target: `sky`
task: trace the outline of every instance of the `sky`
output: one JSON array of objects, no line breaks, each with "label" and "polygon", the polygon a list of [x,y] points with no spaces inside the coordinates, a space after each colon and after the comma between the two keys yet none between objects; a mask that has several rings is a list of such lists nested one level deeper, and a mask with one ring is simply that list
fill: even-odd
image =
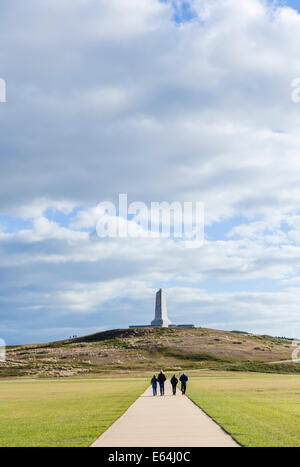
[{"label": "sky", "polygon": [[[136,324],[148,324],[153,318],[156,289],[166,289],[169,317],[173,323],[193,323],[198,326],[292,337],[300,337],[300,176],[299,147],[300,104],[292,100],[292,81],[300,76],[300,1],[272,2],[260,0],[193,0],[189,1],[129,0],[26,0],[2,0],[0,8],[0,77],[6,81],[7,101],[0,104],[0,151],[1,169],[0,204],[0,337],[10,344],[48,341]],[[127,193],[129,202],[203,202],[205,207],[205,240],[200,248],[186,249],[184,242],[168,238],[98,238],[96,231],[100,202],[117,202],[119,193]]]},{"label": "sky", "polygon": [[285,2],[281,2],[282,5],[288,6],[298,11],[300,11],[300,1],[298,0],[286,0]]}]

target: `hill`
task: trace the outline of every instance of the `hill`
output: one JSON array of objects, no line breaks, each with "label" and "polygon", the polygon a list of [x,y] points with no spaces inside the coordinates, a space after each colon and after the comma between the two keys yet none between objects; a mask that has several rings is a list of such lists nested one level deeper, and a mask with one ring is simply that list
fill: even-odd
[{"label": "hill", "polygon": [[172,371],[203,369],[217,369],[236,371],[286,372],[300,372],[300,366],[289,363],[292,351],[291,340],[282,338],[256,335],[238,331],[226,331],[198,328],[146,328],[144,329],[124,329],[107,331],[79,338],[49,343],[7,347],[7,362],[0,364],[0,376],[28,376],[51,377],[73,376],[87,374],[105,374],[148,371],[155,372],[161,368]]}]

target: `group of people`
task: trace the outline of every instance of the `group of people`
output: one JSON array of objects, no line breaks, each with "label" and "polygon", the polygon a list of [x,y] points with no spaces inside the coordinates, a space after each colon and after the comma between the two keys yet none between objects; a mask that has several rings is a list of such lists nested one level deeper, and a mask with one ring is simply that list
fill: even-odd
[{"label": "group of people", "polygon": [[[153,391],[153,396],[157,396],[157,385],[159,384],[160,391],[160,395],[164,397],[165,391],[165,383],[167,379],[163,371],[161,370],[158,376],[154,375],[151,381],[151,383]],[[179,377],[179,381],[177,378],[175,374],[173,376],[170,381],[172,386],[173,395],[176,395],[176,391],[178,382],[180,381],[181,383],[181,390],[182,394],[186,394],[186,389],[188,378],[188,376],[184,373]]]}]

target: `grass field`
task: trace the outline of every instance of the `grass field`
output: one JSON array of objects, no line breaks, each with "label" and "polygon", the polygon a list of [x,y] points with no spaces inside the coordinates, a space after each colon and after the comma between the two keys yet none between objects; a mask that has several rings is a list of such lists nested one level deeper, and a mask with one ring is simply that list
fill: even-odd
[{"label": "grass field", "polygon": [[122,414],[147,387],[148,382],[144,379],[100,380],[62,380],[0,381],[0,447],[13,446],[17,447],[26,446],[88,446]]},{"label": "grass field", "polygon": [[283,446],[290,447],[300,447],[300,376],[288,375],[275,375],[240,373],[210,373],[204,377],[192,379],[189,385],[188,392],[191,399],[196,403],[239,442],[242,446],[257,447],[279,447]]},{"label": "grass field", "polygon": [[[138,378],[90,379],[14,380],[4,380],[0,382],[0,446],[88,446],[120,416],[148,386],[150,377],[145,375]],[[300,446],[300,375],[286,375],[205,371],[189,372],[188,396],[205,411],[243,446]]]}]

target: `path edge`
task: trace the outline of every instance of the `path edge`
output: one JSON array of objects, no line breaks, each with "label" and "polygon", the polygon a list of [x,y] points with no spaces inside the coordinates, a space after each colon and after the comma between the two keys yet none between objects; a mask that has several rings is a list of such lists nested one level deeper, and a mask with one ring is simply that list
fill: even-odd
[{"label": "path edge", "polygon": [[191,397],[186,394],[185,394],[188,399],[199,409],[209,418],[216,424],[220,427],[223,432],[228,435],[237,443],[239,447],[246,447],[240,443],[234,436],[221,425],[205,410],[193,400],[192,401]]},{"label": "path edge", "polygon": [[150,386],[148,386],[144,392],[143,392],[138,396],[136,398],[125,411],[121,414],[99,435],[98,436],[91,444],[86,447],[90,448],[94,446],[92,445],[102,436],[116,423],[123,417],[136,401],[148,390]]}]

